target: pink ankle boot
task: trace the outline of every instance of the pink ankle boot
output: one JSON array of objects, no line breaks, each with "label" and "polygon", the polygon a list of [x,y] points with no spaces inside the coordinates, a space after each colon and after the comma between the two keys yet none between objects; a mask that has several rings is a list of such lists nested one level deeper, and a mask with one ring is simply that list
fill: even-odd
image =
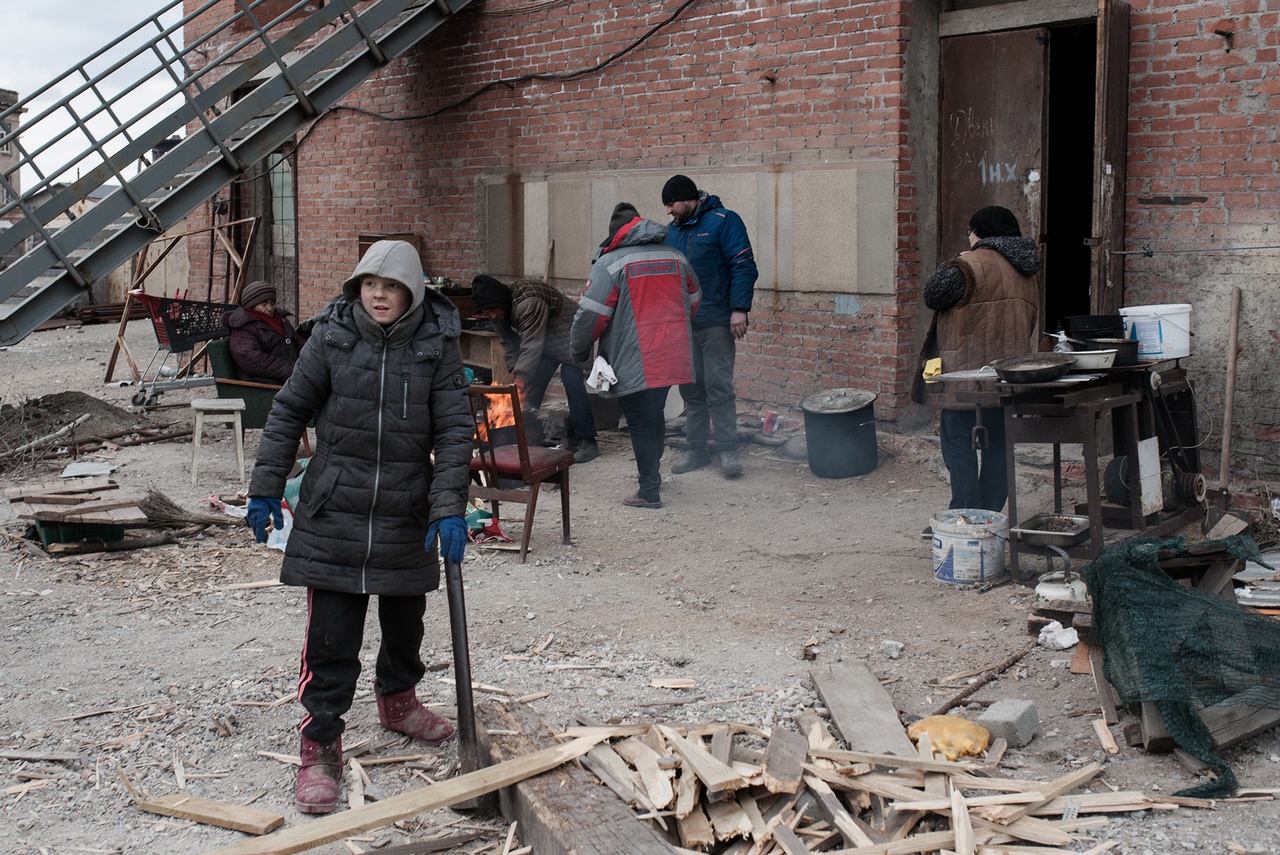
[{"label": "pink ankle boot", "polygon": [[301,765],[298,772],[295,793],[295,806],[300,812],[310,814],[327,814],[336,809],[339,793],[339,786],[342,773],[342,753],[340,737],[331,743],[319,744],[302,736],[300,753]]},{"label": "pink ankle boot", "polygon": [[380,723],[387,729],[408,735],[431,746],[438,746],[453,738],[455,730],[449,722],[426,709],[417,698],[415,688],[388,696],[376,695]]}]

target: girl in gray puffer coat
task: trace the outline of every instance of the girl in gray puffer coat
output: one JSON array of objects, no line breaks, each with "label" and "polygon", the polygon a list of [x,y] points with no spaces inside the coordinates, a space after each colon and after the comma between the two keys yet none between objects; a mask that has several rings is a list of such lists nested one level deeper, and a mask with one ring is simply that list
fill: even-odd
[{"label": "girl in gray puffer coat", "polygon": [[474,429],[458,341],[461,321],[449,300],[425,288],[417,250],[403,241],[381,241],[370,247],[338,297],[322,310],[290,378],[276,396],[262,439],[250,486],[249,521],[260,541],[265,539],[268,515],[279,525],[280,500],[304,430],[314,417],[317,445],[302,483],[280,581],[307,587],[308,615],[298,694],[305,711],[301,727],[301,762],[294,799],[299,811],[324,814],[336,808],[342,769],[341,736],[360,673],[360,650],[369,596],[377,594],[381,637],[374,683],[380,721],[386,727],[436,746],[454,736],[451,724],[422,707],[414,688],[426,672],[420,657],[426,593],[438,588],[437,534],[446,559],[461,561],[466,541],[465,509]]}]

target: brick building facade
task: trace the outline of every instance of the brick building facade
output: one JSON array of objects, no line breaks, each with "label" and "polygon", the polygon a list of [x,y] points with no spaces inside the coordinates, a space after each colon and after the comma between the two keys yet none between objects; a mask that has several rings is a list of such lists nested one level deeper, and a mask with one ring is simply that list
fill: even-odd
[{"label": "brick building facade", "polygon": [[[290,164],[296,191],[297,312],[304,318],[325,304],[354,265],[361,236],[402,232],[420,236],[426,272],[466,282],[475,274],[546,276],[563,291],[579,292],[614,203],[629,200],[646,216],[664,222],[658,190],[671,173],[685,172],[745,218],[761,270],[750,333],[739,349],[741,411],[790,410],[814,390],[847,386],[877,392],[876,413],[885,430],[919,428],[930,417],[907,399],[915,356],[929,319],[919,302],[922,277],[958,247],[956,213],[1013,198],[1046,245],[1046,317],[1090,313],[1103,306],[1191,303],[1195,337],[1189,367],[1200,397],[1207,471],[1218,465],[1231,286],[1244,290],[1232,465],[1236,486],[1264,487],[1280,478],[1280,383],[1267,368],[1278,349],[1275,226],[1280,181],[1278,17],[1265,2],[1134,0],[1116,18],[1111,0],[990,4],[966,0],[911,2],[692,2],[680,4],[489,0],[472,4],[301,135]],[[1001,137],[1001,124],[1035,113],[1042,146],[992,166],[950,149],[960,129],[944,104],[967,78],[999,97],[994,116],[964,125],[971,138]],[[1001,69],[1004,47],[1012,43],[1042,69],[1038,89]],[[1098,21],[1120,22],[1120,45],[1100,37]],[[1109,127],[1094,106],[1109,86],[1112,96]],[[1099,204],[1121,219],[1098,235]],[[952,176],[968,167],[975,191]],[[970,53],[949,49],[971,36]]]}]

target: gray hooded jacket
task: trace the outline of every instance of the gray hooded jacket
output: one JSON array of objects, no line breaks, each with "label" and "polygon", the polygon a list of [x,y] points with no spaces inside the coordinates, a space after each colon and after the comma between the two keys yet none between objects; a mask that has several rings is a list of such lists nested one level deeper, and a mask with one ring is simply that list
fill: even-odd
[{"label": "gray hooded jacket", "polygon": [[[277,394],[262,438],[249,490],[251,496],[281,497],[305,426],[315,418],[316,446],[304,478],[281,573],[283,583],[351,593],[409,595],[436,589],[439,579],[437,553],[423,547],[429,522],[465,513],[474,427],[467,398],[467,384],[459,350],[460,321],[453,305],[445,297],[424,288],[418,252],[406,242],[382,241],[370,248],[337,298],[321,311],[290,379]],[[412,307],[399,321],[385,328],[371,320],[359,302],[359,279],[367,274],[390,278],[405,284],[413,294]]]}]

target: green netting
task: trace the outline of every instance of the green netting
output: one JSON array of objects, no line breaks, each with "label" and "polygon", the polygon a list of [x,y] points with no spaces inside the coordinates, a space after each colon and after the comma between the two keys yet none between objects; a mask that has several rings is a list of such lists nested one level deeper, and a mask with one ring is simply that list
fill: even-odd
[{"label": "green netting", "polygon": [[[1104,654],[1106,675],[1124,703],[1153,702],[1177,745],[1214,769],[1216,780],[1182,791],[1177,795],[1209,798],[1231,796],[1237,788],[1235,775],[1214,749],[1212,736],[1197,711],[1209,707],[1242,704],[1280,710],[1280,621],[1247,611],[1232,599],[1189,588],[1169,577],[1159,566],[1158,553],[1167,549],[1182,557],[1188,554],[1184,537],[1165,541],[1149,538],[1135,538],[1105,549],[1082,571],[1093,599],[1093,638]],[[1247,535],[1216,542],[1232,556],[1263,563],[1256,543]]]}]

